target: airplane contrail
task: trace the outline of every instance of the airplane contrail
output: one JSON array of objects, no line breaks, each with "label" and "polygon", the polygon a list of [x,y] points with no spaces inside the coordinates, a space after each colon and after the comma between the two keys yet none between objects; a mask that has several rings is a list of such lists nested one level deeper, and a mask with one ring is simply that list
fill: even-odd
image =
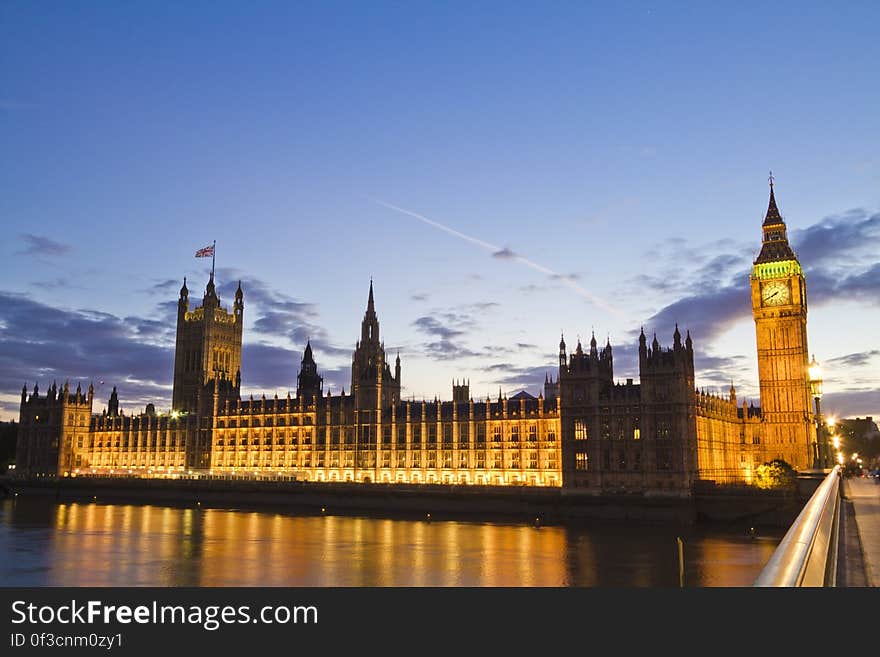
[{"label": "airplane contrail", "polygon": [[374,203],[415,218],[431,226],[463,240],[476,245],[493,254],[505,252],[510,255],[505,255],[506,259],[514,260],[530,268],[549,276],[555,277],[572,290],[593,304],[619,317],[624,317],[622,312],[604,299],[595,295],[576,283],[567,276],[559,273],[550,268],[540,264],[513,252],[471,236],[444,225],[420,214],[394,205],[378,199],[371,199]]}]

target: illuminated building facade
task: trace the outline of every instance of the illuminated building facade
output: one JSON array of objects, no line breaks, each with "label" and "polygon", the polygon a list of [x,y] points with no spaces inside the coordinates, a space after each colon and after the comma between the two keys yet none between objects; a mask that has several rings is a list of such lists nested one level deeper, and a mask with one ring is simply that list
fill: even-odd
[{"label": "illuminated building facade", "polygon": [[797,468],[811,467],[813,458],[811,447],[816,440],[808,373],[809,357],[807,342],[807,303],[805,278],[798,259],[788,243],[786,227],[776,204],[771,178],[771,189],[768,210],[762,226],[763,238],[761,251],[755,261],[750,279],[752,308],[755,320],[762,420],[764,426],[762,450],[765,459],[781,458]]},{"label": "illuminated building facade", "polygon": [[[309,343],[305,346],[295,396],[242,399],[240,373],[244,295],[239,284],[231,314],[221,307],[211,275],[201,306],[191,310],[185,281],[179,299],[172,413],[158,416],[149,404],[146,412],[135,416],[119,414],[115,387],[104,414],[92,414],[94,393],[51,388],[45,396],[22,389],[17,471],[67,476],[92,473],[173,476],[185,474],[374,483],[563,486],[592,493],[625,492],[687,494],[695,481],[750,482],[758,464],[780,457],[799,468],[808,467],[811,422],[806,371],[806,305],[803,273],[788,245],[772,191],[764,230],[764,246],[752,273],[752,298],[756,327],[763,408],[738,403],[733,385],[727,397],[696,391],[692,337],[675,329],[672,348],[662,348],[655,335],[650,345],[643,331],[639,337],[639,382],[615,383],[611,342],[599,350],[594,335],[587,352],[579,342],[569,355],[563,338],[559,346],[558,379],[545,378],[543,393],[536,398],[523,391],[509,398],[473,400],[467,383],[453,383],[452,401],[402,401],[400,355],[391,368],[379,331],[372,282],[358,340],[353,353],[349,394],[327,394]],[[780,302],[778,289],[789,291]]]}]

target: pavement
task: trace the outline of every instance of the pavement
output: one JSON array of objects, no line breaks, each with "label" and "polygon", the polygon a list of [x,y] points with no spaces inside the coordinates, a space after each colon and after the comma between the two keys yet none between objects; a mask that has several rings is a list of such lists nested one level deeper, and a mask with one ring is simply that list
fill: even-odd
[{"label": "pavement", "polygon": [[880,586],[880,484],[877,479],[869,478],[850,477],[844,479],[844,498],[851,503],[856,527],[863,557],[865,585],[875,587]]}]

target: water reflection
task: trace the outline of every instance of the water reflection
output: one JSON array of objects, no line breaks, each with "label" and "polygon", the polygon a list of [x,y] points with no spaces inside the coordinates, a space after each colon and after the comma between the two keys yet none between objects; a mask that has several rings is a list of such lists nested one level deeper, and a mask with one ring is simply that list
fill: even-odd
[{"label": "water reflection", "polygon": [[676,535],[684,538],[685,582],[688,586],[749,586],[775,549],[780,536],[753,538],[746,533],[601,523],[588,526],[568,527],[446,521],[420,521],[331,516],[299,516],[236,510],[72,503],[59,504],[22,499],[0,503],[0,553],[9,555],[0,566],[0,581],[9,586],[495,586],[676,587],[679,583]]}]

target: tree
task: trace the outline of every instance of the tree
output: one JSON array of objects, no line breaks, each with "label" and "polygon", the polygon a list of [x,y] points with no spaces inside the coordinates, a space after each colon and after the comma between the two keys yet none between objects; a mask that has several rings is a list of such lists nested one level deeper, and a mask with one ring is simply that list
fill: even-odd
[{"label": "tree", "polygon": [[773,489],[778,490],[795,489],[797,484],[797,474],[793,467],[785,461],[780,459],[775,459],[771,461],[758,466],[756,473],[756,485],[762,489]]}]

